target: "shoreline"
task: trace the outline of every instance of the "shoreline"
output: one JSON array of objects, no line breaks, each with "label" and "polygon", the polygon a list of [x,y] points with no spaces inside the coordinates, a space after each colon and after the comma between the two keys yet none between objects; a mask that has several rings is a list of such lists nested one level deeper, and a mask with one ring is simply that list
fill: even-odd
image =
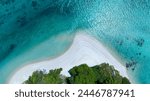
[{"label": "shoreline", "polygon": [[20,69],[14,70],[16,71],[12,74],[7,83],[14,84],[19,84],[23,82],[28,79],[28,78],[34,71],[39,70],[43,70],[49,71],[50,69],[63,68],[63,71],[60,73],[68,76],[69,76],[68,70],[75,66],[85,63],[90,66],[98,65],[99,64],[104,63],[104,62],[114,66],[116,70],[118,70],[122,76],[126,77],[132,82],[129,78],[126,69],[126,67],[121,64],[120,61],[117,60],[105,46],[93,37],[87,34],[89,32],[83,31],[77,31],[74,39],[72,44],[68,50],[63,54],[53,59],[45,60],[39,62],[35,62],[24,66],[19,68]]}]

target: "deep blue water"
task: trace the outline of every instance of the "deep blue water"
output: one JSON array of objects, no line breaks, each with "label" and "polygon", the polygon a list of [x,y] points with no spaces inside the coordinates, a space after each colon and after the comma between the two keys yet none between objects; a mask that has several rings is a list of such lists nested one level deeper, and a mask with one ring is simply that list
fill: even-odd
[{"label": "deep blue water", "polygon": [[28,63],[58,56],[67,50],[71,44],[74,36],[73,32],[79,29],[85,29],[91,31],[91,35],[93,36],[109,47],[111,49],[117,54],[118,54],[120,59],[127,69],[130,77],[134,79],[136,83],[150,83],[150,19],[150,0],[0,0],[0,75],[0,83],[5,83],[9,77],[11,73],[15,71],[19,67]]}]

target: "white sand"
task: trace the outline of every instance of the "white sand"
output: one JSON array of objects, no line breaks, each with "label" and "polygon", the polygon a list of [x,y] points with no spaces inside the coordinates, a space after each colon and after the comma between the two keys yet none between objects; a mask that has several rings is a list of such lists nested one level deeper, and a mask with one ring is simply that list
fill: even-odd
[{"label": "white sand", "polygon": [[26,80],[27,80],[30,75],[31,75],[33,71],[39,70],[43,70],[44,69],[48,71],[48,70],[58,68],[63,68],[62,74],[69,75],[68,72],[69,69],[75,66],[85,63],[91,66],[103,63],[105,62],[110,64],[114,66],[120,73],[122,76],[128,77],[127,73],[126,72],[126,68],[114,58],[106,48],[98,41],[94,38],[86,34],[86,32],[80,31],[79,31],[75,37],[75,38],[71,47],[62,55],[56,58],[39,62],[31,64],[29,64],[23,67],[19,67],[21,68],[17,70],[16,71],[11,77],[8,82],[9,83],[21,83]]}]

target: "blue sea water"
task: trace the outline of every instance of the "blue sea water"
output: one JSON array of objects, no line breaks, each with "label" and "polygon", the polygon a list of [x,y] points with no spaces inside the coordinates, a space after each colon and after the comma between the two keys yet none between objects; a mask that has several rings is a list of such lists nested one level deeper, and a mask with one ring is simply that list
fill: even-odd
[{"label": "blue sea water", "polygon": [[31,62],[38,61],[58,56],[67,50],[71,44],[75,35],[73,32],[79,29],[85,29],[91,31],[91,35],[100,40],[100,42],[104,43],[118,55],[119,55],[119,58],[126,67],[130,76],[130,78],[134,78],[134,83],[150,83],[150,47],[150,0],[0,0],[0,76],[0,83],[5,83],[9,77],[17,68],[22,66]]}]

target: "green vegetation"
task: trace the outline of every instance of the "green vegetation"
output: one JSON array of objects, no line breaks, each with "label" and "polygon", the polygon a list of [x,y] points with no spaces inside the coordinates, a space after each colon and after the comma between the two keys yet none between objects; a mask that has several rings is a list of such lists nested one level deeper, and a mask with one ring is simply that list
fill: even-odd
[{"label": "green vegetation", "polygon": [[87,66],[89,65],[84,64],[77,66],[76,66],[69,70],[70,77],[66,77],[61,75],[62,68],[53,70],[50,70],[49,73],[45,73],[44,71],[37,71],[33,72],[32,76],[31,76],[23,83],[28,84],[60,84],[64,83],[71,84],[130,84],[130,82],[126,77],[122,77],[117,70],[114,69],[114,67],[109,65],[110,64],[104,63],[103,64],[94,66],[92,67]]},{"label": "green vegetation", "polygon": [[122,84],[122,77],[117,70],[115,70],[113,66],[109,66],[109,64],[103,64],[99,65],[92,67],[95,72],[97,79],[96,83],[101,84]]},{"label": "green vegetation", "polygon": [[51,70],[47,73],[44,71],[37,71],[33,72],[32,76],[29,77],[28,80],[27,80],[23,83],[28,84],[59,84],[63,83],[63,79],[61,78],[61,74],[60,73],[62,70],[62,68],[59,69]]},{"label": "green vegetation", "polygon": [[69,72],[71,76],[72,77],[67,77],[67,83],[72,84],[94,84],[96,79],[96,76],[93,70],[91,70],[93,69],[89,67],[85,64],[81,64],[83,65],[73,67],[70,71],[69,69]]}]

